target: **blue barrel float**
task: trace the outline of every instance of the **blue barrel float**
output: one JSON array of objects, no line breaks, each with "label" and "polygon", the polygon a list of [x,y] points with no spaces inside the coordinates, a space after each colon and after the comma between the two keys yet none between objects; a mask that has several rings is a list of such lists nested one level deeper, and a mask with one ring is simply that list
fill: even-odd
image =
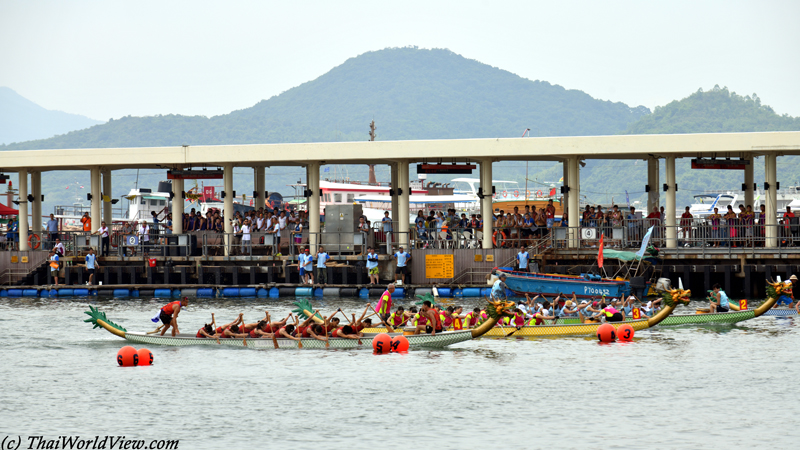
[{"label": "blue barrel float", "polygon": [[181,290],[179,289],[172,289],[171,293],[171,297],[174,298],[180,298],[181,296]]},{"label": "blue barrel float", "polygon": [[405,289],[401,287],[396,287],[394,292],[392,294],[392,298],[403,298],[405,293]]},{"label": "blue barrel float", "polygon": [[128,289],[114,289],[113,292],[113,296],[116,297],[126,297],[130,296],[130,290]]},{"label": "blue barrel float", "polygon": [[256,288],[240,288],[239,291],[239,296],[242,297],[256,297]]},{"label": "blue barrel float", "polygon": [[269,297],[272,298],[279,298],[280,296],[280,292],[278,288],[277,287],[273,287],[269,289]]},{"label": "blue barrel float", "polygon": [[58,296],[61,297],[73,296],[74,294],[74,289],[61,288],[59,289],[58,290]]},{"label": "blue barrel float", "polygon": [[264,288],[259,288],[257,291],[256,296],[259,298],[265,298],[269,296],[269,290],[268,290]]},{"label": "blue barrel float", "polygon": [[154,297],[161,298],[171,298],[173,292],[169,289],[155,289],[154,292]]},{"label": "blue barrel float", "polygon": [[239,297],[239,288],[235,288],[228,287],[221,289],[220,296],[223,297]]},{"label": "blue barrel float", "polygon": [[481,288],[480,295],[482,297],[489,297],[491,294],[491,288]]},{"label": "blue barrel float", "polygon": [[7,296],[10,297],[22,297],[23,293],[23,290],[21,289],[9,289],[8,292]]},{"label": "blue barrel float", "polygon": [[296,287],[295,290],[294,295],[297,297],[309,297],[313,295],[312,288],[308,287]]},{"label": "blue barrel float", "polygon": [[75,296],[88,296],[89,294],[89,290],[84,288],[78,288],[73,291]]},{"label": "blue barrel float", "polygon": [[369,289],[367,288],[361,288],[359,291],[359,298],[365,299],[369,298]]},{"label": "blue barrel float", "polygon": [[215,297],[215,290],[212,288],[200,288],[202,289],[197,289],[197,297],[202,297],[211,298]]},{"label": "blue barrel float", "polygon": [[459,288],[456,288],[452,290],[452,293],[453,297],[458,298],[464,297],[463,296],[463,290]]},{"label": "blue barrel float", "polygon": [[39,291],[35,289],[24,289],[21,294],[25,297],[38,297],[39,295]]},{"label": "blue barrel float", "polygon": [[56,289],[52,289],[48,291],[48,296],[51,297],[58,297],[58,290]]},{"label": "blue barrel float", "polygon": [[0,297],[8,297],[8,293],[7,289],[4,289],[0,290]]},{"label": "blue barrel float", "polygon": [[452,293],[450,288],[443,287],[439,287],[438,290],[439,296],[442,297],[451,297]]},{"label": "blue barrel float", "polygon": [[134,289],[130,290],[130,296],[135,297],[139,297],[140,295],[140,291],[137,289]]},{"label": "blue barrel float", "polygon": [[323,297],[323,289],[321,288],[315,288],[314,287],[313,292],[314,297]]},{"label": "blue barrel float", "polygon": [[481,288],[464,288],[462,291],[462,296],[471,298],[476,297],[480,297],[481,295]]}]

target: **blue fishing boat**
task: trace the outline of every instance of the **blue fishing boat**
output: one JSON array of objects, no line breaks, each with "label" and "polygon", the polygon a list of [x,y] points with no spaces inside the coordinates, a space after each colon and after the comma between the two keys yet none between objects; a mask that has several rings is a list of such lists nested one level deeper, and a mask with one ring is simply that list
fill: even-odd
[{"label": "blue fishing boat", "polygon": [[631,291],[631,285],[629,281],[618,279],[604,279],[597,275],[589,274],[584,274],[580,276],[518,272],[510,270],[496,269],[497,274],[504,273],[508,276],[505,282],[508,289],[518,295],[531,294],[542,294],[552,296],[562,294],[570,296],[574,293],[579,298],[587,298],[604,296],[610,298],[618,298],[630,295]]}]

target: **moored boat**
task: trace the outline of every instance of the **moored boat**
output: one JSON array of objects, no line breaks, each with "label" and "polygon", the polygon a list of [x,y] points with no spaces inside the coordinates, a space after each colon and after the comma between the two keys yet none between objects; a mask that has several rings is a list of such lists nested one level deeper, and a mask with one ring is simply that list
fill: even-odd
[{"label": "moored boat", "polygon": [[583,276],[547,274],[519,272],[497,268],[497,272],[507,274],[506,287],[517,295],[534,294],[553,295],[566,294],[571,296],[573,292],[579,298],[585,298],[605,296],[618,298],[630,295],[631,291],[631,285],[629,281],[621,279],[604,279],[598,276],[587,274]]}]

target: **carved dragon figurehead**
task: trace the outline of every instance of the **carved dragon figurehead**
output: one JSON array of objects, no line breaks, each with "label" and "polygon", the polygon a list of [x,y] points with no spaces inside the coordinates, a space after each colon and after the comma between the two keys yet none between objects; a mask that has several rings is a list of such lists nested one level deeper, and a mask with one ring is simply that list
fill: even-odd
[{"label": "carved dragon figurehead", "polygon": [[767,279],[766,293],[768,298],[774,298],[776,299],[783,295],[790,296],[792,295],[792,283],[776,282]]},{"label": "carved dragon figurehead", "polygon": [[495,301],[489,300],[485,310],[489,318],[472,330],[472,335],[474,339],[486,333],[495,326],[502,316],[507,314],[517,306],[513,301],[499,300]]},{"label": "carved dragon figurehead", "polygon": [[691,290],[687,289],[669,289],[663,292],[663,303],[667,306],[675,307],[681,304],[688,305],[690,300],[691,294]]}]

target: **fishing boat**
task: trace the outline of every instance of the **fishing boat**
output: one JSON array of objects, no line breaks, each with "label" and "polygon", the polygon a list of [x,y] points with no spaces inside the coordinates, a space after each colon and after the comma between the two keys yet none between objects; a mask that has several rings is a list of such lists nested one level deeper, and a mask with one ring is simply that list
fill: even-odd
[{"label": "fishing boat", "polygon": [[[105,313],[90,305],[90,311],[84,312],[90,317],[83,322],[91,323],[97,328],[102,328],[113,334],[126,340],[138,344],[174,346],[201,345],[221,345],[235,347],[244,347],[260,349],[299,348],[335,348],[340,349],[371,348],[373,335],[366,334],[362,339],[330,338],[326,341],[310,338],[296,340],[285,338],[262,338],[258,339],[236,338],[223,338],[219,339],[199,338],[190,334],[167,335],[162,336],[152,332],[137,332],[129,331],[108,319]],[[442,332],[434,335],[424,334],[407,336],[410,348],[440,348],[480,337],[493,328],[502,314],[515,306],[513,302],[499,301],[491,302],[485,307],[489,318],[478,327],[468,330]],[[308,315],[313,314],[307,308],[299,306]]]}]

